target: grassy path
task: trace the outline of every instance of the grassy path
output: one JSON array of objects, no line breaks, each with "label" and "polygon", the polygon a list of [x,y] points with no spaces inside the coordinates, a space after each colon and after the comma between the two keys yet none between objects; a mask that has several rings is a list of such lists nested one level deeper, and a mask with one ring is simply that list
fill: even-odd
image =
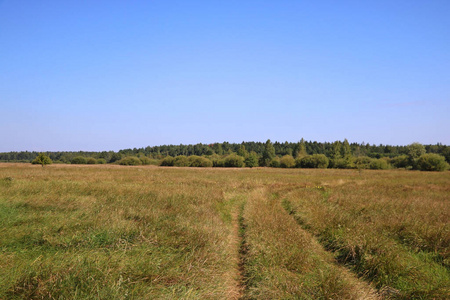
[{"label": "grassy path", "polygon": [[230,276],[228,292],[227,299],[240,299],[243,297],[245,288],[243,264],[243,257],[241,252],[242,242],[240,215],[241,207],[240,202],[232,201],[233,203],[230,209],[230,213],[232,229],[229,236],[229,253],[231,253],[230,257],[233,267],[229,275]]},{"label": "grassy path", "polygon": [[356,278],[344,269],[335,265],[333,258],[329,253],[322,248],[308,232],[304,231],[282,207],[279,199],[264,188],[258,188],[249,193],[248,200],[243,212],[243,221],[245,225],[245,234],[247,246],[245,263],[247,287],[245,298],[252,299],[284,299],[288,298],[311,299],[377,299],[376,295],[370,286]]}]

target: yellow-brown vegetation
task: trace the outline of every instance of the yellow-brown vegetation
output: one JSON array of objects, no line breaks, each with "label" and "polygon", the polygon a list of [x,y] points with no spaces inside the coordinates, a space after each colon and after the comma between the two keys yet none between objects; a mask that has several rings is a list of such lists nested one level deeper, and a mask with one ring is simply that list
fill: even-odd
[{"label": "yellow-brown vegetation", "polygon": [[85,165],[81,166],[53,165],[45,167],[21,164],[0,164],[0,299],[58,298],[101,299],[165,299],[182,298],[205,299],[272,299],[287,298],[310,299],[355,299],[386,298],[409,299],[445,299],[449,297],[450,187],[450,172],[434,173],[395,170],[383,171],[349,170],[177,168],[142,166]]}]

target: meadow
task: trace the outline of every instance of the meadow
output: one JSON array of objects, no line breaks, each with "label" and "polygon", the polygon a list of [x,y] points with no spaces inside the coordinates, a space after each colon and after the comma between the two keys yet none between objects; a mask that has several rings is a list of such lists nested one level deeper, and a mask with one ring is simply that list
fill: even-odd
[{"label": "meadow", "polygon": [[398,170],[279,169],[267,168],[189,168],[141,166],[95,165],[39,165],[3,163],[0,168],[0,299],[450,299],[450,172],[425,172]]}]

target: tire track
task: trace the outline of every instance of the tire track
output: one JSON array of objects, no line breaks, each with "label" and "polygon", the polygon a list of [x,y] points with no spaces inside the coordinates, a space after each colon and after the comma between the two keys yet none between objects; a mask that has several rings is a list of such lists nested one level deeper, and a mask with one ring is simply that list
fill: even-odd
[{"label": "tire track", "polygon": [[239,240],[239,266],[238,264],[239,272],[239,284],[241,291],[241,295],[240,299],[247,299],[246,295],[248,290],[248,279],[247,272],[246,268],[248,260],[248,254],[249,246],[246,239],[246,232],[247,226],[243,214],[246,202],[245,202],[240,205],[238,212],[236,222],[236,227]]},{"label": "tire track", "polygon": [[[370,285],[371,284],[360,278],[351,270],[345,266],[345,261],[340,260],[339,258],[335,258],[335,265],[342,270],[348,278],[351,278],[354,282],[354,284],[360,287],[361,291],[369,291],[365,294],[360,298],[363,299],[383,299],[385,295],[381,295]],[[323,251],[330,253],[334,253],[332,251],[320,243],[317,236],[310,232],[311,228],[302,218],[298,216],[296,211],[293,207],[291,202],[285,198],[281,202],[282,206],[285,210],[295,221],[303,230],[310,233],[315,242],[323,248]]]},{"label": "tire track", "polygon": [[246,202],[239,201],[232,206],[231,213],[232,231],[229,242],[230,244],[230,248],[233,254],[232,258],[234,267],[234,269],[231,275],[233,279],[230,285],[227,299],[245,299],[245,293],[247,289],[247,283],[245,279],[246,267],[248,246],[245,240],[245,232],[246,226],[243,217],[243,210]]}]

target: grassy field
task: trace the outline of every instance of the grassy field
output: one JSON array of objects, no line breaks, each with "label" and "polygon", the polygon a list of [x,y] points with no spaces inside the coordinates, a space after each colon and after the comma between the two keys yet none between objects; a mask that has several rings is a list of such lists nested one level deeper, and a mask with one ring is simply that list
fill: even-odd
[{"label": "grassy field", "polygon": [[89,166],[51,165],[44,168],[27,164],[0,164],[0,299],[285,299],[450,299],[450,172],[433,173],[396,170],[391,171],[298,169],[249,169],[134,167],[97,165]]}]

